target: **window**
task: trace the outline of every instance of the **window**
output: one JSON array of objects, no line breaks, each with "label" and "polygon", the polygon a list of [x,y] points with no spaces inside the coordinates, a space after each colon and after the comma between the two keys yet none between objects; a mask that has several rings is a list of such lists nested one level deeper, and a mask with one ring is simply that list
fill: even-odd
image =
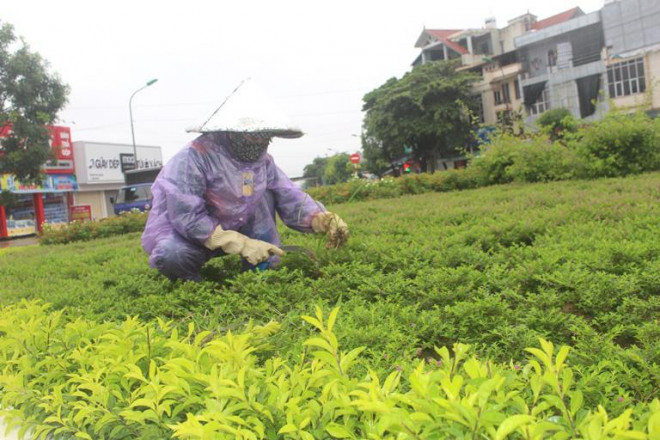
[{"label": "window", "polygon": [[557,50],[555,49],[550,49],[547,54],[547,57],[548,67],[556,66],[557,64]]},{"label": "window", "polygon": [[646,89],[644,69],[644,59],[641,57],[636,59],[620,62],[607,67],[607,76],[609,92],[610,97],[613,98],[640,93],[644,93]]},{"label": "window", "polygon": [[529,105],[530,115],[538,115],[550,109],[550,105],[549,94],[547,90],[544,90],[537,101],[530,106]]},{"label": "window", "polygon": [[504,83],[499,90],[494,90],[494,95],[495,105],[498,105],[511,102],[509,85],[508,83]]},{"label": "window", "polygon": [[140,200],[148,200],[152,198],[150,186],[148,185],[143,185],[139,186],[133,186],[121,188],[118,193],[117,202],[120,203],[134,202]]},{"label": "window", "polygon": [[494,97],[495,105],[499,105],[503,103],[502,99],[502,95],[500,90],[495,90],[494,93]]},{"label": "window", "polygon": [[502,96],[505,103],[510,103],[511,101],[510,96],[509,83],[506,83],[502,85]]},{"label": "window", "polygon": [[514,82],[514,90],[515,98],[519,101],[521,97],[520,92],[520,83],[518,79],[517,78]]}]

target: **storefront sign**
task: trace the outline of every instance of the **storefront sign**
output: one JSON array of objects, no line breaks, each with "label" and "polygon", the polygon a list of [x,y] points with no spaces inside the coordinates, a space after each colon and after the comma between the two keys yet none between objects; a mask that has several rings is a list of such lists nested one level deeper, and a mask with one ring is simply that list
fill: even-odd
[{"label": "storefront sign", "polygon": [[54,160],[47,161],[44,168],[46,173],[61,174],[74,174],[74,160],[71,137],[70,128],[68,127],[56,126],[49,126],[50,140],[51,147],[56,156]]},{"label": "storefront sign", "polygon": [[34,220],[8,220],[7,235],[9,237],[14,237],[35,234],[36,232],[36,225]]},{"label": "storefront sign", "polygon": [[126,171],[133,170],[135,169],[135,155],[133,154],[128,154],[122,153],[118,156],[120,156],[120,162],[122,174]]},{"label": "storefront sign", "polygon": [[69,217],[70,221],[89,221],[92,219],[91,210],[91,205],[74,205],[70,207],[70,215]]},{"label": "storefront sign", "polygon": [[[76,155],[81,154],[78,164],[77,175],[81,183],[85,184],[124,183],[123,169],[130,169],[133,156],[133,145],[109,144],[85,142],[75,142]],[[137,146],[138,169],[157,168],[163,165],[160,147],[151,147]],[[80,159],[84,160],[84,166],[81,165]]]},{"label": "storefront sign", "polygon": [[13,175],[7,174],[2,174],[0,177],[0,190],[4,190],[19,194],[24,193],[64,192],[78,190],[78,184],[74,175],[47,175],[41,184],[24,184],[17,180]]}]

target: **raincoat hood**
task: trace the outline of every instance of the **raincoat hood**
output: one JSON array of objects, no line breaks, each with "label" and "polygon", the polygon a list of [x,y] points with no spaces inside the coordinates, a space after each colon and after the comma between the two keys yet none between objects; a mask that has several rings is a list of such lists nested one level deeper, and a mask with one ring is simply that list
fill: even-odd
[{"label": "raincoat hood", "polygon": [[189,132],[207,133],[215,132],[258,133],[270,134],[275,137],[296,138],[303,136],[301,129],[294,125],[276,104],[260,90],[253,80],[245,79],[205,122],[185,130]]}]

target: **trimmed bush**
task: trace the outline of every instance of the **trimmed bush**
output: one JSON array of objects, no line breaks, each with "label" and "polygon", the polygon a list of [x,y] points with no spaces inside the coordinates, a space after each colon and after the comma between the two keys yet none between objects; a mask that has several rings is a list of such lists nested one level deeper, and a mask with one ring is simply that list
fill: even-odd
[{"label": "trimmed bush", "polygon": [[550,141],[546,135],[535,135],[523,140],[511,135],[502,135],[492,143],[484,146],[481,154],[473,159],[470,165],[479,180],[484,185],[514,182],[543,182],[569,179],[573,177],[575,164],[575,155],[570,149],[559,143]]},{"label": "trimmed bush", "polygon": [[383,377],[372,371],[363,376],[354,373],[364,347],[343,352],[333,331],[339,314],[336,307],[326,318],[318,307],[314,316],[301,317],[315,331],[293,361],[263,354],[269,340],[277,331],[279,325],[251,326],[239,333],[196,332],[192,324],[182,335],[168,322],[161,320],[156,324],[143,324],[132,318],[118,324],[98,324],[80,319],[70,320],[61,312],[49,312],[39,304],[25,303],[0,311],[0,367],[1,413],[15,426],[37,438],[128,439],[209,438],[258,439],[394,438],[407,439],[454,438],[657,438],[660,434],[660,401],[636,405],[623,399],[616,410],[588,406],[583,397],[589,383],[578,379],[567,361],[569,346],[556,347],[542,338],[539,347],[528,348],[529,360],[520,363],[500,364],[477,358],[467,344],[454,344],[451,348],[437,347],[423,359],[400,367]]},{"label": "trimmed bush", "polygon": [[660,169],[660,120],[653,121],[645,112],[637,112],[631,115],[616,112],[612,112],[601,121],[596,122],[587,129],[583,131],[579,140],[573,143],[572,147],[577,151],[580,168],[579,177],[593,178],[598,177],[615,177],[622,176]]},{"label": "trimmed bush", "polygon": [[40,238],[40,243],[45,245],[62,244],[78,241],[83,241],[125,234],[133,232],[140,232],[144,230],[148,213],[135,210],[131,212],[125,212],[117,216],[106,218],[96,221],[76,221],[63,225],[59,225],[52,227],[46,223]]}]

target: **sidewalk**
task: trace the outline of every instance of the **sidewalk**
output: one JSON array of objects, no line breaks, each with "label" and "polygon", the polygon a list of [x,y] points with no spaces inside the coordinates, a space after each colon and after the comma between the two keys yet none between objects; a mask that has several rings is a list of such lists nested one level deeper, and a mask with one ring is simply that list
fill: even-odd
[{"label": "sidewalk", "polygon": [[0,248],[14,247],[36,245],[39,243],[38,238],[35,234],[31,236],[10,239],[6,239],[0,240]]}]

